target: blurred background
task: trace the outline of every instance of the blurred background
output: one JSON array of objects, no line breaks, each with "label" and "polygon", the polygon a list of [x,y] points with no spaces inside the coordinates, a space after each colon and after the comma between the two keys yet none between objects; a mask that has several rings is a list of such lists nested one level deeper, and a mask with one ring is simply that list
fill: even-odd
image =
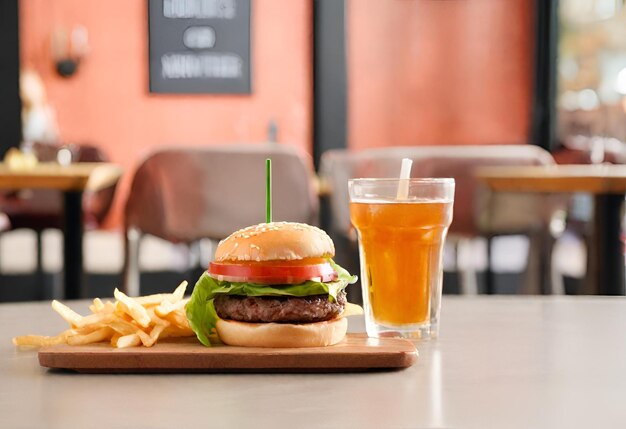
[{"label": "blurred background", "polygon": [[[108,296],[134,273],[142,293],[172,289],[181,279],[194,279],[211,258],[216,239],[224,238],[204,224],[183,237],[169,220],[157,226],[144,226],[153,217],[167,219],[167,203],[181,208],[180,220],[195,205],[166,198],[157,208],[133,202],[133,190],[140,194],[139,167],[165,149],[187,151],[211,149],[261,150],[287,147],[301,159],[316,200],[306,216],[332,233],[337,246],[337,261],[358,272],[354,236],[338,208],[347,197],[330,185],[349,168],[333,160],[332,151],[363,153],[373,150],[444,147],[450,155],[464,154],[462,147],[484,146],[482,153],[507,153],[505,146],[541,147],[555,163],[574,164],[624,163],[626,159],[626,13],[622,0],[343,0],[112,0],[108,2],[71,0],[7,0],[0,3],[0,153],[3,157],[14,148],[23,156],[34,155],[38,162],[107,162],[121,166],[124,173],[110,189],[82,196],[85,215],[83,296]],[[588,194],[564,196],[548,214],[538,209],[546,204],[526,201],[524,207],[537,207],[522,215],[533,228],[476,226],[452,236],[446,250],[444,292],[467,293],[463,277],[476,276],[469,291],[504,293],[578,293],[586,273],[586,250],[593,204]],[[0,301],[46,299],[63,294],[62,207],[60,192],[5,189],[0,200]],[[187,158],[157,168],[159,174],[143,180],[174,195],[186,194],[176,186],[201,188],[209,202],[215,193],[236,212],[253,209],[244,198],[224,197],[253,173],[232,163],[221,176],[176,184],[177,169],[192,169]],[[559,286],[543,292],[526,288],[537,233],[552,265],[539,274]],[[467,213],[476,213],[484,195],[476,195],[463,207]],[[206,211],[194,215],[227,226],[205,203]],[[296,195],[287,192],[281,204],[296,205]],[[516,217],[499,210],[504,225]],[[137,245],[135,262],[128,243]],[[286,210],[283,221],[296,216]],[[294,180],[277,176],[276,183]],[[231,213],[226,219],[239,226]]]}]

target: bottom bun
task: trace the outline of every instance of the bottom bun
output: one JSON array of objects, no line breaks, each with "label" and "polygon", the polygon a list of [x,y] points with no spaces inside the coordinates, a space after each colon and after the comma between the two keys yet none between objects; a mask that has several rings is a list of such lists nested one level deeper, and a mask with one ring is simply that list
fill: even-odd
[{"label": "bottom bun", "polygon": [[347,319],[341,317],[328,321],[304,324],[256,323],[250,323],[220,319],[217,323],[217,333],[221,341],[227,345],[251,347],[318,347],[336,344],[344,338],[347,330]]}]

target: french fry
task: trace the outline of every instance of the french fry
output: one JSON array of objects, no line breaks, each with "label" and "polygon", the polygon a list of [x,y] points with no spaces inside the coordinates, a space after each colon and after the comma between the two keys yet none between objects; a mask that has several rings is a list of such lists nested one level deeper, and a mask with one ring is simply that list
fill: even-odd
[{"label": "french fry", "polygon": [[118,339],[116,345],[117,348],[125,348],[129,347],[138,346],[141,344],[141,340],[137,334],[131,334],[129,335],[123,336]]},{"label": "french fry", "polygon": [[138,304],[142,306],[146,307],[154,305],[158,305],[165,300],[171,297],[171,294],[153,294],[155,295],[150,295],[139,297],[131,298]]},{"label": "french fry", "polygon": [[104,327],[92,332],[88,334],[80,334],[71,336],[67,338],[67,343],[70,345],[82,345],[105,341],[111,338],[114,331],[108,327]]},{"label": "french fry", "polygon": [[83,317],[74,324],[77,328],[82,328],[95,325],[97,326],[105,324],[113,321],[116,317],[114,314],[96,313],[88,316]]},{"label": "french fry", "polygon": [[56,300],[53,300],[51,305],[54,310],[66,321],[71,325],[75,326],[79,323],[82,318],[79,314],[75,312],[65,305]]},{"label": "french fry", "polygon": [[146,347],[151,347],[153,343],[150,337],[150,335],[142,330],[137,330],[135,334],[136,335],[137,335],[140,340],[142,345]]},{"label": "french fry", "polygon": [[165,317],[170,313],[175,310],[175,304],[170,303],[170,302],[166,300],[154,308],[154,311],[157,316],[161,317]]},{"label": "french fry", "polygon": [[93,304],[89,306],[90,311],[93,313],[97,313],[103,310],[104,308],[104,304],[100,298],[96,298],[93,300]]},{"label": "french fry", "polygon": [[120,318],[117,319],[117,320],[110,323],[109,326],[116,332],[122,336],[125,336],[135,334],[140,328],[135,325]]},{"label": "french fry", "polygon": [[95,298],[92,305],[89,306],[90,311],[93,313],[113,313],[116,309],[115,304],[109,301],[103,302],[99,298]]},{"label": "french fry", "polygon": [[17,346],[34,347],[50,346],[54,345],[63,344],[67,342],[68,335],[64,333],[56,336],[49,336],[31,335],[19,336],[12,339],[13,344]]},{"label": "french fry", "polygon": [[180,283],[180,284],[175,290],[172,294],[172,299],[173,299],[172,303],[175,303],[183,299],[188,284],[187,280]]},{"label": "french fry", "polygon": [[117,334],[119,333],[114,333],[110,340],[110,343],[112,347],[117,347],[117,343],[119,339],[120,337],[121,339],[121,335]]},{"label": "french fry", "polygon": [[144,306],[157,305],[161,304],[162,302],[167,301],[171,303],[175,303],[181,300],[184,296],[188,282],[184,280],[175,290],[172,294],[156,294],[133,298],[137,303]]},{"label": "french fry", "polygon": [[149,338],[150,336],[150,343],[149,345],[145,344],[144,345],[148,347],[152,347],[156,342],[164,330],[168,325],[164,325],[160,324],[155,326],[150,333]]},{"label": "french fry", "polygon": [[160,338],[177,337],[184,337],[193,336],[194,334],[191,328],[183,328],[176,325],[171,325],[166,327],[160,337]]},{"label": "french fry", "polygon": [[120,291],[116,288],[114,292],[115,297],[122,305],[122,307],[126,313],[130,315],[140,326],[144,327],[148,327],[150,323],[150,317],[147,312],[145,308],[133,299],[129,297]]},{"label": "french fry", "polygon": [[165,317],[169,314],[174,311],[178,311],[185,308],[185,307],[189,299],[184,299],[172,304],[168,301],[164,301],[159,305],[155,309],[155,313],[160,317]]},{"label": "french fry", "polygon": [[17,346],[32,347],[51,346],[59,344],[82,345],[98,342],[109,342],[112,347],[123,348],[138,346],[152,347],[160,339],[170,337],[185,337],[194,335],[186,318],[185,307],[189,299],[184,299],[187,284],[185,280],[171,294],[157,294],[141,297],[132,298],[115,288],[114,294],[116,301],[103,301],[99,298],[95,298],[89,307],[91,314],[83,316],[56,300],[52,302],[52,307],[64,320],[70,324],[70,328],[55,336],[27,335],[13,338],[13,343]]},{"label": "french fry", "polygon": [[188,321],[186,316],[184,312],[176,311],[175,311],[170,313],[166,316],[166,320],[174,324],[180,328],[187,329],[191,329]]},{"label": "french fry", "polygon": [[361,306],[347,302],[346,303],[344,308],[344,312],[341,314],[345,317],[353,315],[362,315],[363,313],[363,309]]},{"label": "french fry", "polygon": [[132,317],[128,314],[125,311],[123,307],[125,307],[120,302],[116,302],[116,313],[120,319],[130,323],[136,323]]},{"label": "french fry", "polygon": [[147,312],[150,318],[152,324],[161,325],[168,325],[171,323],[170,322],[158,316],[155,311],[155,307],[151,307],[147,308]]}]

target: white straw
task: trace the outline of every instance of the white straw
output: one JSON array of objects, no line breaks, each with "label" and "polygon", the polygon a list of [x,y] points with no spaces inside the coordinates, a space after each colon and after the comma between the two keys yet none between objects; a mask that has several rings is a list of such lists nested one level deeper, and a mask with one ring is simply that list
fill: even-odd
[{"label": "white straw", "polygon": [[407,158],[403,158],[401,167],[400,178],[396,198],[399,200],[404,200],[408,199],[409,187],[409,182],[412,165],[412,160]]}]

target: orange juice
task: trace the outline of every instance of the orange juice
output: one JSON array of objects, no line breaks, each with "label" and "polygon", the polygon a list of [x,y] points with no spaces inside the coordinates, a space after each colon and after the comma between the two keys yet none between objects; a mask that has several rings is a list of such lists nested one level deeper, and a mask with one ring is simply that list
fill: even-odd
[{"label": "orange juice", "polygon": [[440,200],[381,201],[374,200],[365,202],[354,201],[350,203],[351,221],[358,231],[361,260],[361,279],[366,307],[376,323],[399,326],[428,322],[431,312],[431,305],[438,305],[438,302],[431,303],[431,296],[439,296],[440,292],[432,289],[441,287],[442,265],[442,250],[447,229],[452,219],[452,201]]}]

